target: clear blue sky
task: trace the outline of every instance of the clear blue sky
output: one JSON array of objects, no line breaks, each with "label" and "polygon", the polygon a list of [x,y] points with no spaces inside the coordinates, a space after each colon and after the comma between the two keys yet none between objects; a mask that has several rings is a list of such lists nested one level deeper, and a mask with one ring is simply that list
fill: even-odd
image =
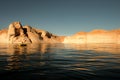
[{"label": "clear blue sky", "polygon": [[12,22],[16,21],[20,21],[23,25],[26,25],[27,24],[40,29],[43,29],[58,35],[71,35],[77,32],[82,31],[86,31],[86,32],[90,31],[94,29],[108,29],[106,30],[116,29],[120,28],[120,0],[0,0],[0,29],[5,28]]}]

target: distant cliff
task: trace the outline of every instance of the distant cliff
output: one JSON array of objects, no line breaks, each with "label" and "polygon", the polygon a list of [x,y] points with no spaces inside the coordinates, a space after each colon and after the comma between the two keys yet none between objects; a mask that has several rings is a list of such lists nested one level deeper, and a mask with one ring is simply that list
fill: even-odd
[{"label": "distant cliff", "polygon": [[69,36],[65,38],[63,43],[78,43],[82,44],[89,43],[120,43],[120,29],[116,30],[112,30],[108,31],[104,30],[94,30],[90,32],[79,32],[71,36]]},{"label": "distant cliff", "polygon": [[47,31],[39,29],[36,29],[30,26],[26,25],[27,26],[21,26],[23,25],[19,22],[14,22],[9,25],[8,29],[6,29],[0,30],[0,43],[26,43],[26,44],[31,43],[77,43],[81,44],[94,43],[119,43],[120,45],[120,29],[107,31],[108,30],[94,30],[90,32],[79,32],[71,36],[58,36],[51,33]]},{"label": "distant cliff", "polygon": [[36,29],[30,26],[22,26],[20,22],[14,22],[10,24],[8,29],[6,29],[0,30],[0,43],[59,43],[63,42],[64,38],[64,36],[58,36],[51,33],[47,31],[39,29]]}]

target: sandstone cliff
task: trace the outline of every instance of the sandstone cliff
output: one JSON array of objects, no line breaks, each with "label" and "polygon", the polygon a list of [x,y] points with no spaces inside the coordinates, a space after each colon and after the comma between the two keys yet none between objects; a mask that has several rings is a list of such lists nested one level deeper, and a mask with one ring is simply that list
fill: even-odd
[{"label": "sandstone cliff", "polygon": [[81,44],[94,43],[115,43],[120,44],[120,29],[116,30],[112,30],[108,31],[104,30],[94,30],[90,32],[79,32],[71,36],[58,36],[51,33],[47,31],[39,29],[37,29],[27,25],[25,26],[21,26],[23,25],[19,22],[14,22],[9,25],[8,29],[6,29],[0,30],[0,43],[26,43],[24,44],[32,43],[77,43]]},{"label": "sandstone cliff", "polygon": [[79,32],[71,36],[69,36],[65,38],[63,43],[78,43],[82,44],[93,43],[120,43],[120,30],[119,29],[117,30],[112,30],[108,31],[104,30],[94,30],[90,32]]},{"label": "sandstone cliff", "polygon": [[24,44],[31,43],[60,43],[64,40],[64,36],[57,36],[51,33],[50,33],[47,31],[33,28],[30,26],[22,26],[20,22],[14,22],[10,24],[8,29],[0,30],[0,43],[26,43]]}]

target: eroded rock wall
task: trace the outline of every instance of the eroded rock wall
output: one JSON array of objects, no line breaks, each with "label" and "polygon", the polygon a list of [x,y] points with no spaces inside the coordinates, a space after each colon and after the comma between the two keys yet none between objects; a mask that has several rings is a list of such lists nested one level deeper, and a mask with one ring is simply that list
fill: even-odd
[{"label": "eroded rock wall", "polygon": [[79,32],[71,36],[58,36],[51,33],[47,31],[39,29],[37,29],[27,25],[25,26],[21,26],[23,25],[19,22],[14,22],[9,25],[8,29],[0,30],[0,43],[26,43],[26,44],[29,43],[77,43],[81,44],[94,43],[119,43],[120,45],[120,29],[116,30],[112,30],[108,31],[104,30],[94,30],[90,32]]},{"label": "eroded rock wall", "polygon": [[82,32],[76,33],[76,34],[65,38],[63,43],[78,43],[82,44],[89,43],[120,43],[120,30],[113,30],[109,31],[101,30],[93,30],[95,31],[87,32]]},{"label": "eroded rock wall", "polygon": [[58,36],[51,34],[53,33],[49,33],[48,31],[32,28],[31,26],[22,26],[20,22],[14,22],[10,24],[8,29],[5,30],[1,30],[0,33],[0,39],[1,39],[0,43],[60,43],[62,38],[65,38],[63,37]]}]

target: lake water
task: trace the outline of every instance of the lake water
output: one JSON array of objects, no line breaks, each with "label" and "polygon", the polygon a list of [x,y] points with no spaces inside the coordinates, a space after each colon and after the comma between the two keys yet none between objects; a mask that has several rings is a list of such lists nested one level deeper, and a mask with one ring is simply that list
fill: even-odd
[{"label": "lake water", "polygon": [[25,46],[21,47],[17,45],[12,45],[0,44],[0,80],[62,80],[60,79],[67,80],[120,80],[120,44],[32,44]]}]

